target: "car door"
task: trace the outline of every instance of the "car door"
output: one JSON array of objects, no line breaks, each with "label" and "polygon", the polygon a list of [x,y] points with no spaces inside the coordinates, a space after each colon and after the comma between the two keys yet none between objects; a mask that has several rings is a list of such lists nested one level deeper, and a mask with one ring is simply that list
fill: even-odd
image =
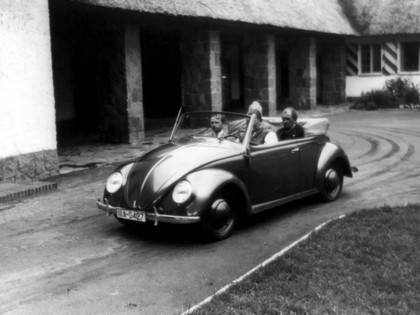
[{"label": "car door", "polygon": [[253,205],[268,202],[292,195],[299,191],[300,155],[299,143],[292,141],[284,141],[274,145],[251,146],[249,152],[248,172],[246,176],[249,187],[250,200]]},{"label": "car door", "polygon": [[299,177],[300,179],[300,191],[306,191],[315,187],[315,180],[317,169],[318,162],[321,150],[325,143],[320,137],[316,136],[309,138],[305,138],[305,141],[301,143],[300,148],[300,154],[301,164]]}]

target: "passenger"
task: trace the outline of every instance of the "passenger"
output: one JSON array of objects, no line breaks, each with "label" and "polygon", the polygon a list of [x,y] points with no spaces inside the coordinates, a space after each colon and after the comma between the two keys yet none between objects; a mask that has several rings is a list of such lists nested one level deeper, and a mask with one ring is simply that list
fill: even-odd
[{"label": "passenger", "polygon": [[283,110],[282,115],[283,127],[279,129],[276,133],[279,141],[284,140],[302,138],[304,137],[304,132],[303,127],[298,124],[297,121],[298,116],[296,111],[293,107],[288,107]]},{"label": "passenger", "polygon": [[[250,105],[249,105],[247,114],[250,115],[258,111],[259,112],[261,117],[263,116],[263,112],[262,107],[259,101],[254,100]],[[268,123],[264,121],[262,121],[262,127],[265,129],[271,130],[271,125]]]},{"label": "passenger", "polygon": [[263,122],[261,114],[259,111],[255,111],[255,113],[253,113],[256,117],[255,119],[250,142],[252,145],[269,144],[277,143],[278,141],[276,134],[272,131],[268,129],[263,127]]},{"label": "passenger", "polygon": [[247,114],[250,115],[256,111],[260,112],[261,116],[262,116],[262,108],[261,104],[257,101],[254,101],[249,105]]},{"label": "passenger", "polygon": [[[238,125],[234,127],[232,127],[232,129],[236,129],[236,132],[235,132],[238,136],[240,142],[242,142],[245,135],[248,123],[248,120],[241,120]],[[249,106],[248,108],[247,115],[251,115],[254,114],[258,115],[262,120],[262,108],[261,104],[257,101],[253,101]],[[261,125],[259,126],[260,130],[261,128],[267,131],[271,131],[271,125],[263,121],[261,121]]]},{"label": "passenger", "polygon": [[212,131],[213,129],[214,135],[212,136],[214,136],[220,139],[220,138],[224,138],[227,134],[223,129],[223,125],[224,119],[223,115],[219,114],[214,114],[216,115],[212,115],[211,118],[210,123]]},{"label": "passenger", "polygon": [[[229,134],[234,135],[237,137],[237,142],[242,142],[245,135],[248,123],[248,119],[244,119],[229,124]],[[262,107],[260,103],[260,102],[255,100],[250,104],[248,108],[247,115],[257,114],[257,112],[262,119]],[[271,131],[271,125],[263,121],[261,121],[261,123],[260,128],[261,128],[267,131]]]}]

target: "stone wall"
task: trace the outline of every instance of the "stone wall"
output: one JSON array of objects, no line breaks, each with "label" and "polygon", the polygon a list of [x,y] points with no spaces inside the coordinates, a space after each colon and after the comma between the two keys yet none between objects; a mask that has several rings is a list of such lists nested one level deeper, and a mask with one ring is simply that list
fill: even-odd
[{"label": "stone wall", "polygon": [[56,150],[47,150],[15,156],[2,159],[0,159],[0,181],[5,180],[13,181],[17,180],[22,181],[35,181],[45,179],[58,174],[59,166],[58,158]]},{"label": "stone wall", "polygon": [[221,72],[220,53],[221,47],[220,42],[219,33],[214,31],[206,31],[196,31],[184,32],[181,42],[181,56],[183,68],[183,103],[186,108],[197,110],[213,110],[217,111],[222,109],[222,91]]},{"label": "stone wall", "polygon": [[263,107],[263,115],[274,115],[276,110],[276,73],[275,50],[275,40],[273,36],[267,35],[256,34],[245,36],[244,51],[244,91],[245,105],[247,106],[254,100],[259,100]]}]

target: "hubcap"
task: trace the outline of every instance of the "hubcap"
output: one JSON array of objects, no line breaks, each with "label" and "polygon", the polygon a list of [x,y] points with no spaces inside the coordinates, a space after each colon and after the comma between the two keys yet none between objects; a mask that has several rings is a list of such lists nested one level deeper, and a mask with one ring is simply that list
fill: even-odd
[{"label": "hubcap", "polygon": [[325,183],[327,191],[331,192],[338,188],[340,183],[339,177],[337,173],[334,169],[331,169],[326,172],[325,179],[326,179]]},{"label": "hubcap", "polygon": [[213,202],[213,203],[211,207],[211,217],[212,225],[217,228],[222,227],[227,224],[231,216],[231,209],[227,201],[223,199],[218,199]]}]

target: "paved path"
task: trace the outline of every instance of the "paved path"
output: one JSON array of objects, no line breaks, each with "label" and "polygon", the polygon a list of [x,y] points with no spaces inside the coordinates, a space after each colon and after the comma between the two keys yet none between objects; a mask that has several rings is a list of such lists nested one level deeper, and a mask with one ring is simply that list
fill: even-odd
[{"label": "paved path", "polygon": [[107,218],[95,207],[94,200],[101,195],[105,178],[112,171],[112,167],[101,167],[84,172],[82,176],[72,173],[61,177],[60,190],[50,194],[10,204],[0,211],[0,314],[178,314],[193,304],[197,303],[297,239],[321,223],[333,217],[363,208],[388,204],[403,204],[407,202],[419,202],[420,148],[420,111],[381,111],[377,112],[350,112],[331,116],[330,136],[332,140],[341,144],[349,155],[352,163],[360,169],[353,179],[346,179],[342,198],[336,202],[326,204],[310,198],[273,209],[256,216],[245,224],[229,240],[205,245],[195,240],[191,229],[159,226],[155,231],[149,232],[127,230],[112,218]]}]

